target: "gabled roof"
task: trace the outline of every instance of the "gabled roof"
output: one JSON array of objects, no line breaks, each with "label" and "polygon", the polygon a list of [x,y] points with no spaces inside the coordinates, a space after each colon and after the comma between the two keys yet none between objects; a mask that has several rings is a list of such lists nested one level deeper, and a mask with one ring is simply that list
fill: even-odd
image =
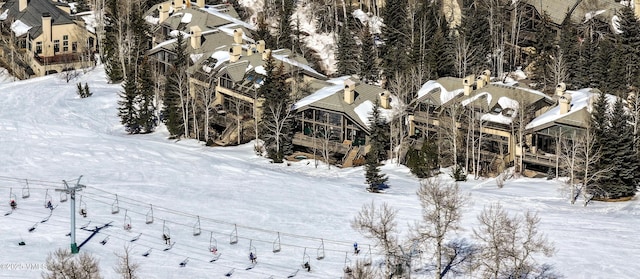
[{"label": "gabled roof", "polygon": [[610,18],[619,10],[624,6],[618,1],[609,0],[605,1],[594,1],[572,0],[524,0],[529,4],[535,7],[536,9],[541,15],[545,12],[549,15],[552,22],[558,25],[562,24],[565,19],[568,12],[571,12],[571,19],[576,23],[582,23],[585,19],[594,17],[597,14],[603,14],[605,17]]},{"label": "gabled roof", "polygon": [[[556,106],[533,120],[524,128],[529,131],[539,131],[553,126],[560,125],[570,126],[583,128],[587,128],[589,123],[592,99],[603,93],[597,89],[587,88],[575,91],[567,91],[563,94],[571,94],[570,110],[566,113],[560,115],[560,107]],[[606,95],[610,103],[615,97],[611,95]]]},{"label": "gabled roof", "polygon": [[58,25],[74,24],[73,18],[68,14],[60,9],[50,0],[33,0],[29,1],[26,9],[20,13],[19,8],[19,0],[8,0],[2,8],[8,10],[7,17],[5,20],[14,21],[19,21],[28,26],[31,27],[28,31],[30,37],[34,38],[42,34],[42,14],[47,13],[51,16],[52,26]]}]

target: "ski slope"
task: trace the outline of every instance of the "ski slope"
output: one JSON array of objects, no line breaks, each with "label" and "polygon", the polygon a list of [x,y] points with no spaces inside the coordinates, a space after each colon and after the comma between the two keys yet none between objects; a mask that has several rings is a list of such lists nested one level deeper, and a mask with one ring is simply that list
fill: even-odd
[{"label": "ski slope", "polygon": [[[369,241],[351,228],[350,222],[364,204],[385,202],[398,210],[398,235],[404,239],[410,226],[420,218],[420,206],[415,194],[419,183],[405,167],[388,164],[382,170],[390,176],[391,187],[384,195],[365,192],[363,168],[331,169],[308,160],[287,164],[273,164],[254,153],[252,143],[236,147],[212,148],[192,140],[167,140],[168,133],[161,126],[156,133],[145,135],[126,135],[117,116],[117,96],[121,85],[107,84],[103,69],[99,68],[68,83],[59,77],[50,76],[0,85],[0,214],[0,278],[39,278],[47,255],[56,249],[69,247],[69,201],[62,203],[55,188],[61,188],[65,179],[72,185],[81,174],[81,184],[88,186],[76,196],[77,243],[81,244],[92,234],[90,230],[111,222],[111,226],[103,228],[80,248],[98,258],[103,278],[118,278],[114,269],[126,246],[130,248],[132,260],[140,265],[140,278],[225,278],[226,273],[233,271],[231,278],[284,278],[296,272],[296,278],[340,278],[346,261],[367,260],[370,256],[375,266],[382,260],[374,246],[369,254]],[[507,181],[503,189],[498,189],[493,179],[473,180],[460,184],[462,189],[471,195],[471,203],[464,209],[463,231],[459,232],[459,237],[469,237],[477,224],[476,216],[485,205],[498,201],[513,214],[535,209],[541,218],[541,229],[555,245],[557,252],[553,258],[538,260],[551,263],[567,278],[635,278],[640,269],[638,235],[640,208],[638,200],[622,203],[592,203],[587,207],[569,204],[560,181],[522,178]],[[88,83],[94,95],[81,100],[75,93],[76,82]],[[18,207],[8,216],[10,191],[16,195]],[[167,251],[162,235],[168,231],[174,247]],[[258,263],[251,270],[248,256],[251,251],[257,253]],[[56,208],[44,224],[50,210],[44,206],[49,198]],[[357,241],[362,251],[358,256],[352,254],[352,243]],[[304,271],[301,264],[308,259],[311,265],[311,272]],[[412,278],[432,278],[431,274],[414,274]],[[77,212],[81,208],[87,208],[87,217],[83,218]],[[216,244],[218,256],[210,252],[211,243]],[[24,198],[28,181],[30,196]],[[151,211],[154,221],[147,225]],[[280,252],[272,252],[279,242]],[[125,230],[125,224],[131,224],[131,230]]]}]

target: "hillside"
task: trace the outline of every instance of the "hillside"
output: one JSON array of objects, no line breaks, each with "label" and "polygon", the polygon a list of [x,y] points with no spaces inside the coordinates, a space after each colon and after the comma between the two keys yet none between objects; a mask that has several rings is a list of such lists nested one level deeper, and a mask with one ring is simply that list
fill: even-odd
[{"label": "hillside", "polygon": [[[0,216],[1,264],[0,278],[38,278],[48,253],[56,249],[69,247],[69,202],[61,203],[53,189],[62,187],[62,179],[71,181],[83,174],[81,183],[87,185],[78,201],[89,212],[86,218],[78,217],[77,227],[87,224],[89,229],[112,221],[112,226],[102,230],[80,249],[98,257],[104,278],[115,278],[116,253],[122,253],[126,244],[131,247],[132,259],[141,265],[141,278],[223,278],[228,271],[235,269],[232,278],[283,278],[300,268],[306,253],[311,260],[312,272],[300,271],[296,278],[341,278],[346,255],[351,262],[368,257],[368,240],[352,229],[349,223],[364,204],[386,202],[398,210],[399,237],[406,236],[409,225],[419,218],[420,208],[415,193],[419,183],[405,167],[388,164],[382,170],[389,175],[391,187],[385,194],[366,193],[362,168],[339,169],[322,165],[315,169],[313,160],[275,165],[254,154],[252,143],[237,147],[211,148],[193,140],[167,141],[168,133],[161,127],[155,134],[127,136],[117,117],[117,94],[121,89],[120,85],[107,84],[103,70],[99,68],[67,84],[60,77],[50,76],[0,85],[0,212],[8,212],[10,191],[17,195],[18,209],[8,216]],[[477,223],[476,216],[484,206],[498,201],[513,214],[535,209],[541,218],[541,229],[555,244],[557,252],[553,258],[539,260],[551,262],[567,278],[635,278],[640,264],[635,258],[640,250],[636,231],[640,224],[640,203],[638,199],[623,203],[593,203],[586,207],[568,204],[561,181],[522,178],[507,181],[503,189],[498,189],[494,180],[471,180],[460,185],[473,201],[465,208],[462,237],[469,237]],[[87,82],[94,94],[91,98],[81,99],[75,93],[75,82]],[[176,246],[164,252],[163,221]],[[39,223],[50,211],[43,206],[48,194],[56,207],[47,223]],[[211,264],[210,235],[216,239],[220,258]],[[251,247],[258,253],[258,266],[246,271]],[[366,252],[354,257],[351,246],[356,240]],[[82,243],[92,232],[78,229],[77,244]],[[151,203],[153,207],[154,223],[145,224]],[[24,179],[28,179],[30,197],[23,199]],[[279,231],[281,252],[271,252]],[[119,213],[111,214],[117,193]],[[231,245],[230,241],[237,227],[238,244]],[[124,231],[123,224],[130,219],[132,231]],[[201,235],[193,235],[199,217]],[[325,259],[316,258],[323,243]],[[372,246],[374,264],[381,258]],[[187,266],[181,268],[178,264],[188,258]],[[427,273],[412,278],[431,278]],[[141,255],[150,249],[151,253],[146,257]],[[139,234],[140,240],[129,242]],[[105,246],[99,243],[108,237]],[[27,231],[36,224],[35,231]],[[17,246],[23,240],[26,246]]]}]

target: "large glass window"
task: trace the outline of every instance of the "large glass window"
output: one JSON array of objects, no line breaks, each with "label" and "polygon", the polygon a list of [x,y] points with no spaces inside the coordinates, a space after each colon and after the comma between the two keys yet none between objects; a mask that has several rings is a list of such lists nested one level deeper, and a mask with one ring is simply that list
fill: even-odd
[{"label": "large glass window", "polygon": [[42,42],[36,42],[36,51],[35,49],[36,54],[41,54],[42,52]]},{"label": "large glass window", "polygon": [[54,53],[56,53],[60,51],[60,41],[58,40],[54,40]]}]

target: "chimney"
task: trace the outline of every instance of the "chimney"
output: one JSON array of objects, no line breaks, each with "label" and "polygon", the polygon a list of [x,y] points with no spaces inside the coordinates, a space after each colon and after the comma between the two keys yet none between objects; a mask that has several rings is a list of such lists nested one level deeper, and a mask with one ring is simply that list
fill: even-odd
[{"label": "chimney", "polygon": [[471,91],[475,88],[473,88],[475,79],[473,75],[472,75],[465,77],[463,80],[464,95],[466,96],[470,95]]},{"label": "chimney", "polygon": [[259,40],[257,43],[257,52],[261,54],[265,51],[265,41],[263,40]]},{"label": "chimney", "polygon": [[266,49],[262,54],[262,60],[264,61],[268,60],[269,56],[271,56],[271,51],[270,49]]},{"label": "chimney", "polygon": [[200,26],[194,26],[190,27],[190,33],[191,47],[194,49],[199,49],[201,46],[201,29],[198,27]]},{"label": "chimney", "polygon": [[169,14],[170,6],[167,4],[162,4],[158,6],[159,12],[159,23],[161,23],[165,21],[169,16]]},{"label": "chimney", "polygon": [[173,6],[175,11],[178,11],[183,9],[183,3],[184,5],[183,1],[185,0],[173,0],[172,2],[172,6]]},{"label": "chimney", "polygon": [[556,97],[560,97],[563,96],[566,90],[566,84],[561,82],[556,87],[555,93]]},{"label": "chimney", "polygon": [[565,114],[569,112],[571,107],[571,102],[572,98],[570,94],[565,94],[561,96],[560,95],[559,100],[560,114]]},{"label": "chimney", "polygon": [[258,51],[256,50],[257,46],[254,44],[250,44],[246,52],[246,56],[251,56],[254,52]]},{"label": "chimney", "polygon": [[19,12],[22,12],[27,8],[28,4],[28,0],[19,0]]},{"label": "chimney", "polygon": [[491,73],[491,71],[489,70],[484,70],[482,73],[482,77],[484,78],[485,84],[485,85],[490,83]]},{"label": "chimney", "polygon": [[232,63],[237,61],[240,59],[242,50],[242,46],[237,44],[233,44],[229,51],[230,53],[230,62],[232,62]]},{"label": "chimney", "polygon": [[479,89],[484,87],[486,82],[484,75],[481,75],[477,77],[476,82],[476,88]]},{"label": "chimney", "polygon": [[200,8],[205,8],[205,0],[197,0],[196,5]]},{"label": "chimney", "polygon": [[52,32],[51,17],[50,13],[46,12],[42,14],[42,21],[43,43],[43,56],[52,56],[54,51],[52,47]]},{"label": "chimney", "polygon": [[344,102],[348,104],[352,104],[354,102],[355,96],[355,88],[357,84],[357,83],[350,78],[344,81],[345,86],[344,91]]},{"label": "chimney", "polygon": [[380,107],[384,109],[389,109],[391,108],[390,103],[390,94],[387,90],[384,91],[380,93]]},{"label": "chimney", "polygon": [[243,32],[241,28],[238,28],[234,30],[233,35],[234,39],[234,43],[238,44],[242,44],[243,42]]}]

